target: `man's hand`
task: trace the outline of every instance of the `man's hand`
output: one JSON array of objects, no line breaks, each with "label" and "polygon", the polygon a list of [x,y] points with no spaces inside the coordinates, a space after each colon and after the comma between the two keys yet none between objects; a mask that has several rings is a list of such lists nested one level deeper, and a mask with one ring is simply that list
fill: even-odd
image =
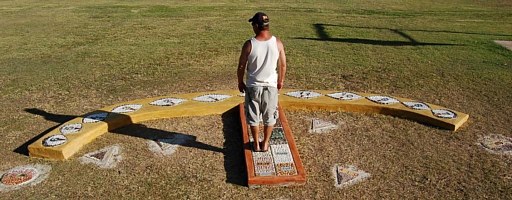
[{"label": "man's hand", "polygon": [[244,82],[239,82],[238,84],[238,88],[241,93],[245,93],[246,86]]},{"label": "man's hand", "polygon": [[277,89],[280,90],[283,88],[284,83],[280,82],[278,82],[277,85]]}]

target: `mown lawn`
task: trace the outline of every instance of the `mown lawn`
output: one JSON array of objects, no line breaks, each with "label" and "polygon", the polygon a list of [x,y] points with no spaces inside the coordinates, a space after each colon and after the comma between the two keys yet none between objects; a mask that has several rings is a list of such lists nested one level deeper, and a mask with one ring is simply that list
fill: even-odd
[{"label": "mown lawn", "polygon": [[[512,89],[512,52],[496,44],[492,40],[512,40],[512,2],[505,0],[399,0],[369,1],[365,0],[279,1],[214,1],[34,1],[0,1],[0,133],[1,171],[20,165],[41,163],[53,166],[50,178],[38,185],[0,194],[1,199],[142,198],[167,199],[174,197],[191,198],[335,199],[339,198],[374,199],[508,199],[512,194],[512,158],[488,153],[475,144],[480,136],[498,134],[511,137]],[[389,116],[343,113],[290,111],[288,115],[308,176],[307,185],[297,187],[248,189],[244,185],[244,171],[235,113],[209,117],[171,119],[144,123],[146,129],[136,125],[104,135],[82,150],[80,154],[67,161],[57,162],[29,158],[21,147],[33,138],[74,117],[113,104],[135,99],[181,93],[229,89],[236,89],[236,66],[241,46],[253,34],[248,20],[256,11],[264,11],[271,17],[271,31],[284,42],[288,59],[287,88],[332,90],[377,93],[420,100],[470,114],[470,120],[456,133]],[[139,137],[130,137],[122,133],[139,131],[151,134],[155,132],[176,132],[196,136],[199,141],[225,150],[220,152],[182,146],[172,157],[160,158],[148,151],[146,141]],[[80,164],[76,157],[112,144],[122,144],[124,159],[116,169],[106,170]],[[354,164],[372,174],[371,178],[357,185],[340,190],[334,188],[330,168],[336,163]],[[339,130],[323,135],[307,134],[307,125],[313,116],[345,124]]]}]

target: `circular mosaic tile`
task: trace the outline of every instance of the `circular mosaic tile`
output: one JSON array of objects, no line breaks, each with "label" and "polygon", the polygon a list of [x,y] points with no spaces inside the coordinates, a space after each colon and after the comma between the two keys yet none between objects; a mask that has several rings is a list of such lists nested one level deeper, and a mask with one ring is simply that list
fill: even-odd
[{"label": "circular mosaic tile", "polygon": [[222,101],[231,97],[230,95],[214,94],[206,94],[208,95],[204,95],[197,97],[196,97],[192,100],[203,102],[217,102]]},{"label": "circular mosaic tile", "polygon": [[150,103],[150,105],[161,106],[173,106],[178,105],[186,101],[187,100],[182,99],[172,98],[162,98],[164,99],[159,99],[154,101]]},{"label": "circular mosaic tile", "polygon": [[321,96],[321,94],[313,91],[302,90],[300,91],[295,91],[286,93],[286,95],[297,98],[304,99],[309,99],[316,98],[320,96]]},{"label": "circular mosaic tile", "polygon": [[73,123],[75,124],[69,124],[65,125],[60,128],[60,132],[64,135],[73,134],[79,132],[82,128],[82,124],[78,123]]},{"label": "circular mosaic tile", "polygon": [[363,97],[359,95],[354,93],[346,92],[341,92],[337,93],[328,94],[326,95],[335,99],[342,100],[355,100],[360,99]]},{"label": "circular mosaic tile", "polygon": [[36,169],[29,167],[25,167],[27,168],[16,169],[10,170],[2,175],[1,180],[0,180],[2,184],[7,185],[20,185],[28,183],[34,180],[39,175]]},{"label": "circular mosaic tile", "polygon": [[27,165],[25,166],[21,166],[13,168],[7,171],[1,173],[0,184],[0,191],[7,191],[21,188],[21,187],[29,185],[34,185],[46,179],[51,168],[50,166],[42,165]]},{"label": "circular mosaic tile", "polygon": [[127,113],[134,112],[142,108],[142,105],[140,104],[129,104],[125,105],[119,106],[115,108],[110,112],[117,113]]},{"label": "circular mosaic tile", "polygon": [[512,155],[512,138],[501,135],[495,134],[491,134],[493,135],[484,136],[479,139],[479,145],[480,145],[485,149],[492,153],[499,154],[505,154]]},{"label": "circular mosaic tile", "polygon": [[67,142],[67,137],[63,135],[59,134],[58,135],[54,135],[47,138],[43,140],[43,146],[48,147],[52,147],[56,146],[61,145]]},{"label": "circular mosaic tile", "polygon": [[443,109],[435,109],[433,110],[432,111],[433,115],[440,118],[453,119],[455,119],[457,116],[458,115],[454,112],[449,110]]},{"label": "circular mosaic tile", "polygon": [[427,104],[420,102],[402,102],[406,107],[416,110],[430,110],[430,108]]},{"label": "circular mosaic tile", "polygon": [[107,118],[108,114],[109,113],[103,112],[101,113],[97,113],[89,115],[83,118],[83,123],[95,123],[100,121],[104,121]]},{"label": "circular mosaic tile", "polygon": [[389,105],[390,104],[394,104],[400,102],[396,99],[391,97],[385,96],[370,96],[366,98],[376,103]]}]

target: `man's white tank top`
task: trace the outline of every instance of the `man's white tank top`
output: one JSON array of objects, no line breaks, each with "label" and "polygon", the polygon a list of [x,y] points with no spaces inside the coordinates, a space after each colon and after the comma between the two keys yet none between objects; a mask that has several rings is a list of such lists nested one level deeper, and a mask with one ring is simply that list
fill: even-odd
[{"label": "man's white tank top", "polygon": [[248,58],[247,71],[247,87],[266,86],[277,87],[277,63],[279,56],[279,52],[276,37],[272,36],[270,40],[264,41],[260,41],[255,38],[251,38],[251,42],[252,48]]}]

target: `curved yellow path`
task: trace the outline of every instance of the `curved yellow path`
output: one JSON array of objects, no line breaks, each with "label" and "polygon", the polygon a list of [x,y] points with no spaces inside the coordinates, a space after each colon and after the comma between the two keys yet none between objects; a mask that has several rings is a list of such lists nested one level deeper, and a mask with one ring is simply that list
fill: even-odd
[{"label": "curved yellow path", "polygon": [[[221,114],[245,101],[237,90],[227,90],[173,95],[130,101],[109,106],[69,121],[60,126],[28,146],[30,156],[34,157],[61,160],[69,158],[83,146],[106,132],[134,123],[150,120],[167,118],[191,116],[201,116],[217,114]],[[469,115],[439,106],[427,103],[422,104],[427,106],[427,110],[419,110],[407,107],[404,102],[422,103],[413,100],[376,94],[352,93],[361,97],[355,100],[342,100],[327,96],[342,92],[336,91],[315,90],[305,91],[289,89],[280,91],[279,102],[282,107],[286,109],[321,110],[377,113],[400,117],[429,124],[450,130],[455,131],[468,119]],[[161,106],[150,104],[156,100],[170,98],[176,105]],[[385,100],[382,96],[400,101],[390,104],[376,103],[367,97],[375,98]],[[447,110],[456,115],[454,118],[446,118],[435,116],[433,110],[443,112]],[[99,114],[108,116],[101,121],[92,120],[91,114]],[[216,102],[204,102],[193,99],[207,94],[214,94],[218,96],[203,96],[204,100],[209,101],[221,100]],[[288,96],[292,93],[306,97],[312,94],[311,98],[303,98]],[[222,95],[228,95],[226,99],[222,99]]]}]

